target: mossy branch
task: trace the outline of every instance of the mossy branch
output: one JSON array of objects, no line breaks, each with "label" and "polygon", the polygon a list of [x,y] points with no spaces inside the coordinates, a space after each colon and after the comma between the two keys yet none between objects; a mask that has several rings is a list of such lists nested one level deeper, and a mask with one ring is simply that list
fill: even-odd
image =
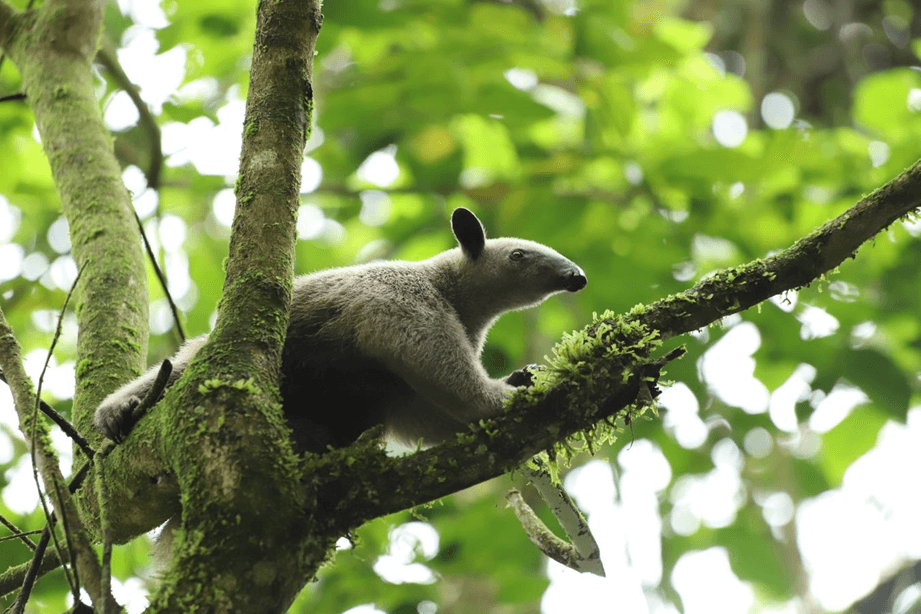
[{"label": "mossy branch", "polygon": [[725,316],[740,312],[783,292],[800,288],[831,272],[848,258],[854,258],[857,250],[884,229],[921,207],[921,160],[895,178],[862,199],[852,207],[779,253],[741,266],[724,270],[699,282],[687,291],[658,301],[646,307],[634,309],[627,317],[659,332],[662,340],[699,329]]},{"label": "mossy branch", "polygon": [[46,492],[52,498],[55,510],[67,528],[70,546],[75,550],[73,555],[83,583],[95,604],[101,603],[105,598],[101,590],[101,570],[90,540],[74,501],[66,487],[67,482],[61,472],[57,455],[52,447],[47,425],[34,410],[36,406],[34,388],[23,367],[19,345],[1,309],[0,312],[0,364],[13,393],[14,405],[19,418],[20,428],[30,450],[34,453]]},{"label": "mossy branch", "polygon": [[8,46],[13,35],[14,25],[18,14],[15,9],[2,0],[0,0],[0,57],[2,57],[2,53]]},{"label": "mossy branch", "polygon": [[146,358],[148,315],[146,272],[129,194],[122,183],[121,173],[94,89],[92,65],[106,3],[101,0],[47,3],[34,10],[20,14],[6,50],[20,73],[70,230],[73,257],[83,274],[82,290],[76,295],[79,332],[77,355],[77,384],[74,401],[74,422],[80,432],[87,434],[94,445],[99,437],[90,426],[92,412],[105,395],[121,383],[139,375]]}]

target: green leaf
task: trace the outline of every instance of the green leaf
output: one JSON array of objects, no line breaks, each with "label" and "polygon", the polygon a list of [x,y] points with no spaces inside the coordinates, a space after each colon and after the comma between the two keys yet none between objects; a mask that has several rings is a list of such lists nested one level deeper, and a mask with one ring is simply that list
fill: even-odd
[{"label": "green leaf", "polygon": [[921,58],[921,39],[915,39],[911,41],[911,48],[916,57]]},{"label": "green leaf", "polygon": [[869,75],[860,82],[854,92],[854,120],[875,132],[882,138],[898,140],[905,137],[907,130],[918,130],[921,125],[921,113],[909,106],[909,91],[921,88],[921,75],[916,71],[905,68]]},{"label": "green leaf", "polygon": [[835,371],[843,377],[863,390],[871,400],[876,408],[897,419],[904,420],[908,411],[911,392],[911,385],[904,371],[887,355],[872,349],[847,351],[840,355],[835,365]]},{"label": "green leaf", "polygon": [[872,448],[876,443],[879,431],[889,418],[872,407],[863,406],[856,409],[846,418],[822,437],[822,448],[819,455],[818,462],[831,487],[840,485],[845,472],[854,461]]},{"label": "green leaf", "polygon": [[748,506],[731,527],[715,531],[714,544],[724,545],[728,552],[732,569],[741,579],[755,582],[775,600],[784,600],[795,594],[797,578],[789,566],[783,544],[777,542],[770,537],[770,528],[764,519],[759,506]]},{"label": "green leaf", "polygon": [[654,33],[656,37],[683,53],[702,50],[711,37],[713,29],[709,24],[670,17],[666,17],[656,21],[654,28]]}]

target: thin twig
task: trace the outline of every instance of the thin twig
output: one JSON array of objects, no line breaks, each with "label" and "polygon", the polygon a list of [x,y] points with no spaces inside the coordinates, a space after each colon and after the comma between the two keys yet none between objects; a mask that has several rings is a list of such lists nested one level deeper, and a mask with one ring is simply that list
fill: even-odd
[{"label": "thin twig", "polygon": [[[54,538],[59,560],[64,562],[53,529],[58,517],[52,512],[47,515],[48,521],[23,580],[23,586],[17,599],[17,604],[21,602],[23,608],[28,598],[39,572],[49,539]],[[142,401],[134,410],[130,419],[133,425],[144,416],[149,409],[159,401],[166,387],[172,368],[170,361],[164,360],[156,379]],[[111,537],[108,537],[108,555],[104,549],[101,583],[101,591],[104,601],[110,598]],[[89,461],[80,467],[68,485],[68,490],[72,494],[80,488],[88,474],[91,463]],[[91,461],[99,463],[118,445],[110,440],[106,440]],[[101,518],[105,532],[107,532],[104,505],[100,505]],[[13,614],[22,614],[23,610],[12,609]],[[67,566],[63,565],[66,574]],[[42,501],[44,506],[44,499],[40,497]]]},{"label": "thin twig", "polygon": [[0,537],[0,542],[10,541],[16,539],[23,541],[30,549],[34,551],[35,545],[32,541],[28,539],[28,535],[38,535],[43,532],[40,530],[33,530],[31,531],[17,532],[8,536]]},{"label": "thin twig", "polygon": [[149,165],[145,171],[148,187],[156,191],[159,191],[163,160],[163,156],[160,130],[154,115],[141,96],[138,89],[125,72],[119,63],[117,53],[109,37],[104,37],[96,58],[109,73],[121,89],[128,95],[139,114],[139,122],[147,136],[151,148]]},{"label": "thin twig", "polygon": [[107,508],[108,494],[104,467],[107,455],[100,455],[93,460],[96,467],[96,482],[97,494],[103,538],[103,545],[102,568],[100,584],[100,591],[103,599],[100,608],[103,612],[108,612],[110,607],[108,601],[111,596],[111,574],[112,540],[111,526],[109,521]]},{"label": "thin twig", "polygon": [[52,531],[47,526],[42,534],[33,554],[31,562],[27,569],[23,580],[22,587],[15,601],[9,610],[11,614],[23,614],[26,605],[31,594],[31,591],[38,576],[41,565],[41,561],[50,539]]},{"label": "thin twig", "polygon": [[156,378],[150,389],[140,404],[133,409],[131,417],[129,430],[141,420],[146,414],[161,398],[167,386],[172,370],[172,364],[168,359],[164,359],[159,370]]},{"label": "thin twig", "polygon": [[[75,604],[79,602],[80,590],[80,585],[79,572],[76,559],[76,550],[72,542],[70,527],[68,523],[68,516],[62,513],[61,518],[63,536],[71,562],[71,573],[73,578],[72,591],[72,595]],[[62,500],[59,483],[55,481],[53,484],[56,495],[56,500]],[[55,538],[55,547],[59,549],[57,540]],[[59,550],[59,557],[62,557]],[[52,536],[54,537],[53,531]]]},{"label": "thin twig", "polygon": [[[27,601],[35,580],[38,575],[49,540],[53,538],[57,545],[57,541],[52,529],[56,523],[57,519],[56,515],[52,512],[47,515],[48,521],[39,542],[36,546],[32,561],[27,570],[23,582],[23,586],[17,599],[18,604],[22,599],[22,609]],[[131,418],[132,424],[141,419],[151,407],[157,403],[162,396],[173,368],[169,360],[165,360],[161,366],[158,376],[140,404],[133,410]],[[68,489],[71,494],[75,493],[83,483],[89,472],[91,462],[89,461],[78,469],[68,485]],[[106,457],[118,445],[110,440],[106,440],[90,460],[97,462]],[[104,599],[109,599],[108,586],[110,570],[104,569],[101,581]],[[13,614],[22,614],[23,609],[16,610],[12,609]],[[58,548],[58,558],[63,563],[64,559]],[[103,564],[107,565],[105,558],[105,551]],[[104,514],[102,506],[99,511]],[[108,567],[110,567],[110,551]],[[66,573],[67,567],[63,565]]]},{"label": "thin twig", "polygon": [[[33,405],[30,453],[33,474],[43,511],[46,517],[46,528],[35,548],[33,560],[24,578],[22,587],[12,611],[17,612],[23,611],[32,591],[48,541],[52,539],[60,561],[65,561],[61,546],[52,528],[55,523],[55,514],[50,511],[39,481],[36,453],[37,441],[38,415],[43,403],[40,398],[43,379],[58,339],[60,338],[64,314],[82,273],[79,269],[77,275],[63,303],[57,326],[40,375],[38,379],[34,405]],[[64,573],[75,601],[79,601],[79,583],[75,562],[75,553],[70,542],[66,515],[64,515],[64,532],[67,539],[67,548],[73,570],[64,565]],[[64,500],[59,490],[59,484],[55,478],[50,485],[55,489],[56,501]],[[93,452],[86,446],[84,453]],[[52,409],[51,414],[58,415]]]},{"label": "thin twig", "polygon": [[[140,95],[138,89],[125,72],[118,61],[116,52],[109,40],[105,39],[97,55],[97,59],[109,72],[120,88],[128,95],[139,114],[139,122],[147,136],[150,147],[150,161],[145,173],[148,188],[159,192],[163,161],[163,156],[160,130],[155,117]],[[149,259],[170,307],[180,341],[184,343],[186,336],[179,316],[179,312],[169,290],[167,282],[138,215],[132,207]]]},{"label": "thin twig", "polygon": [[[33,476],[47,524],[52,526],[52,517],[42,490],[38,473],[37,458],[37,432],[39,416],[41,391],[44,377],[54,349],[61,333],[63,317],[70,299],[81,276],[82,270],[78,269],[77,275],[66,296],[59,316],[58,323],[41,372],[37,382],[32,420],[30,455]],[[64,572],[72,593],[75,600],[79,601],[79,585],[76,576],[75,555],[68,536],[65,516],[65,532],[71,563],[74,567],[71,574],[65,564]],[[52,537],[54,545],[60,559],[64,560],[60,545],[52,531]],[[25,598],[28,599],[31,586],[24,587],[20,595],[26,593]],[[57,491],[58,485],[55,479],[52,485]],[[56,500],[61,500],[59,495]]]},{"label": "thin twig", "polygon": [[3,96],[0,96],[0,103],[12,101],[26,100],[27,96],[24,92],[15,93]]},{"label": "thin twig", "polygon": [[132,210],[142,237],[145,248],[156,275],[170,307],[174,319],[175,327],[182,343],[187,339],[178,314],[178,309],[170,293],[165,276],[160,267],[147,236],[141,220],[132,206]]},{"label": "thin twig", "polygon": [[5,541],[9,539],[17,538],[21,540],[29,549],[34,551],[35,547],[35,543],[26,536],[37,532],[25,532],[20,529],[13,523],[0,513],[0,524],[1,524],[11,531],[12,535],[8,537],[0,538],[0,541]]},{"label": "thin twig", "polygon": [[73,428],[71,424],[40,398],[45,374],[57,343],[62,333],[63,320],[69,303],[84,269],[78,269],[77,274],[66,296],[58,317],[57,325],[50,344],[43,367],[37,382],[36,398],[37,408],[42,410],[45,415],[50,417],[54,422],[80,446],[84,453],[91,457],[92,452],[87,441]]},{"label": "thin twig", "polygon": [[[56,410],[43,400],[39,400],[39,407],[42,413],[56,424],[81,450],[90,459],[95,453],[89,443],[76,429],[73,425]],[[0,368],[0,381],[8,384],[7,378]]]},{"label": "thin twig", "polygon": [[42,559],[50,539],[54,545],[54,548],[59,560],[67,582],[75,599],[79,600],[79,586],[75,584],[75,575],[74,552],[69,546],[67,552],[71,555],[70,562],[74,567],[74,574],[72,575],[66,563],[62,552],[62,548],[53,529],[56,522],[56,515],[48,509],[44,494],[39,489],[39,498],[47,520],[46,524],[36,548],[30,565],[24,578],[23,583],[16,601],[11,608],[12,614],[23,614],[25,606],[28,602],[33,588],[40,571]]},{"label": "thin twig", "polygon": [[[33,557],[25,573],[21,590],[17,601],[24,598],[23,607],[28,598],[34,583],[41,571],[44,555],[51,537],[52,529],[57,521],[57,515],[52,511],[50,521],[43,530],[39,542],[33,546]],[[91,463],[88,461],[78,469],[68,485],[68,490],[72,495],[81,487],[88,474]],[[107,455],[116,445],[112,442],[107,440],[100,448],[98,454]],[[58,564],[63,565],[63,560],[58,553]]]},{"label": "thin twig", "polygon": [[[33,438],[35,434],[34,429],[37,422],[38,414],[40,407],[40,399],[44,376],[46,372],[55,347],[62,331],[62,325],[68,304],[70,300],[82,274],[82,269],[78,269],[77,274],[66,296],[59,315],[55,331],[53,335],[51,343],[47,352],[45,361],[37,382],[35,409],[33,415]],[[32,462],[35,460],[33,451],[33,455]]]},{"label": "thin twig", "polygon": [[70,422],[48,404],[40,399],[39,406],[43,414],[54,422],[80,449],[89,459],[94,455],[94,451],[87,440],[82,436]]}]

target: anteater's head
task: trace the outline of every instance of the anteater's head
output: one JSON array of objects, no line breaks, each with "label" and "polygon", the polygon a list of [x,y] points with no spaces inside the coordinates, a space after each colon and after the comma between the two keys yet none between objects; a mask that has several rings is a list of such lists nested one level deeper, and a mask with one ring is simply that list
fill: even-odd
[{"label": "anteater's head", "polygon": [[587,285],[586,275],[580,267],[551,248],[536,242],[514,238],[486,239],[483,225],[472,212],[464,208],[458,208],[452,214],[451,225],[463,257],[462,274],[466,282],[477,287],[483,300],[493,304],[497,313],[536,305],[551,295],[562,291],[577,292]]}]

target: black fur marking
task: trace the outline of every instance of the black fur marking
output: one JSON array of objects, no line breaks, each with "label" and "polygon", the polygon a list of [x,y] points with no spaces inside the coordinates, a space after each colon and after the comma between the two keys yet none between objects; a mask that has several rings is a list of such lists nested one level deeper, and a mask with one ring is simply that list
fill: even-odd
[{"label": "black fur marking", "polygon": [[461,248],[468,257],[474,260],[480,256],[485,246],[486,237],[484,228],[476,216],[470,210],[463,208],[458,208],[453,212],[451,223],[453,232]]}]

